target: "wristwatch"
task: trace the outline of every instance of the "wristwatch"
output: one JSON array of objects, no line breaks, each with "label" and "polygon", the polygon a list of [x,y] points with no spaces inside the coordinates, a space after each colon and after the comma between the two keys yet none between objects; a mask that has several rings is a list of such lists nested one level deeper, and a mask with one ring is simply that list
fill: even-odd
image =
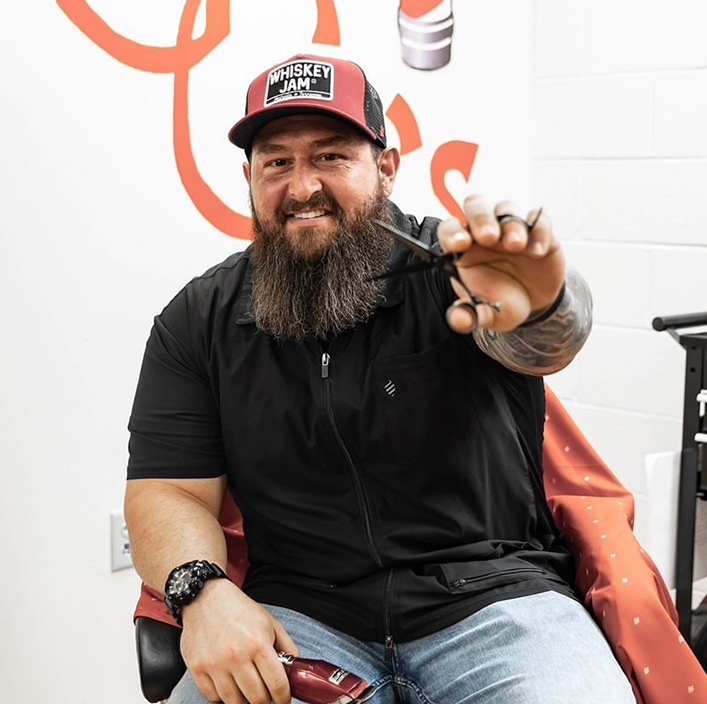
[{"label": "wristwatch", "polygon": [[201,591],[207,580],[217,578],[228,578],[227,574],[216,564],[201,560],[194,560],[175,567],[170,573],[166,581],[164,591],[164,602],[177,624],[182,625],[181,614],[182,608],[193,601]]}]

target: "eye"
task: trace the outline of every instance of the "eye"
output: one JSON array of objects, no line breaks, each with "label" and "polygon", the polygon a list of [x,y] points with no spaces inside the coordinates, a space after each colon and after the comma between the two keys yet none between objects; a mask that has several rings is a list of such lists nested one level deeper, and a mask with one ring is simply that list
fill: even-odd
[{"label": "eye", "polygon": [[328,162],[332,162],[343,158],[344,157],[340,154],[334,153],[324,153],[320,158],[324,161]]},{"label": "eye", "polygon": [[288,162],[285,158],[276,158],[269,161],[265,164],[266,167],[279,168],[286,166]]}]

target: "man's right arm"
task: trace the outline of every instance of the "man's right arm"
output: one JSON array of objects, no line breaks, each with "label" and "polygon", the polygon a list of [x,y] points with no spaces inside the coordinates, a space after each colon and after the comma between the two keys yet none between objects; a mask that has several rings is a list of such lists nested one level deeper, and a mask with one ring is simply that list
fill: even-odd
[{"label": "man's right arm", "polygon": [[162,592],[170,571],[176,566],[195,559],[202,559],[217,563],[225,570],[226,560],[226,548],[224,535],[218,521],[225,490],[226,476],[212,478],[190,479],[132,479],[127,482],[125,498],[125,516],[129,531],[134,564],[143,581],[158,592]]},{"label": "man's right arm", "polygon": [[[285,672],[276,655],[279,649],[297,654],[297,648],[278,621],[231,582],[223,578],[208,581],[196,600],[182,608],[183,629],[181,648],[184,659],[198,688],[210,701],[222,701],[226,704],[265,704],[271,701],[282,704],[290,701],[289,688]],[[133,560],[137,571],[146,584],[161,592],[171,570],[178,565],[198,558],[213,562],[225,569],[227,561],[225,538],[218,520],[226,486],[226,476],[200,479],[132,479],[127,482],[124,512],[130,535]]]}]

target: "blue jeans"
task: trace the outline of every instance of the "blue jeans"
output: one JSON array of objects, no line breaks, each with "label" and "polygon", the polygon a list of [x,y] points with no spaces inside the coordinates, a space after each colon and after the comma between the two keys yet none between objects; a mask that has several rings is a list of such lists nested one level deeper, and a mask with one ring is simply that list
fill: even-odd
[{"label": "blue jeans", "polygon": [[[422,638],[395,646],[393,661],[386,664],[383,644],[360,641],[296,612],[276,606],[266,606],[283,625],[298,646],[302,657],[325,659],[357,674],[378,687],[376,694],[369,700],[370,704],[566,704],[635,704],[631,686],[616,661],[601,631],[581,604],[554,591],[494,603],[458,623]],[[187,673],[171,695],[170,704],[208,704]]]}]

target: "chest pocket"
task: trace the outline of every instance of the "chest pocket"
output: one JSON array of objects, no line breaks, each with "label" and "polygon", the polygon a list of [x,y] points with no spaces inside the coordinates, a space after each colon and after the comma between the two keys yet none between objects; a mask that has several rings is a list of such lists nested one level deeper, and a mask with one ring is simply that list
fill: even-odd
[{"label": "chest pocket", "polygon": [[468,453],[478,435],[479,423],[472,392],[458,371],[463,368],[459,346],[453,338],[449,337],[426,350],[417,354],[373,361],[373,372],[376,396],[382,410],[390,450],[399,462],[406,464],[425,462],[458,453]]}]

